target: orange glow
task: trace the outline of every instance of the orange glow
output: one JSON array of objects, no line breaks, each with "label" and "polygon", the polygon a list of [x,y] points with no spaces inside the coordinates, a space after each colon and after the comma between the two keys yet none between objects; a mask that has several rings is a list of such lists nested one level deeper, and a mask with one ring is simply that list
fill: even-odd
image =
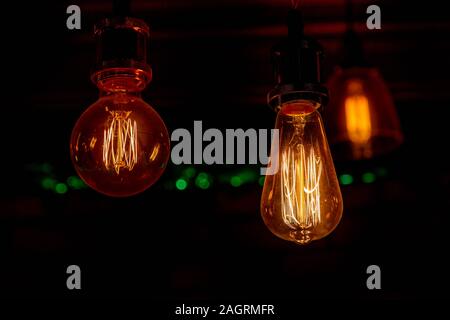
[{"label": "orange glow", "polygon": [[304,145],[299,145],[296,152],[290,148],[283,150],[281,164],[281,183],[282,187],[281,194],[281,201],[282,217],[285,224],[292,228],[300,227],[305,228],[315,228],[320,222],[320,194],[319,183],[322,172],[322,165],[320,157],[316,156],[313,147],[306,151]]},{"label": "orange glow", "polygon": [[92,188],[106,195],[119,197],[128,196],[142,192],[156,182],[164,171],[170,155],[170,142],[167,130],[163,122],[154,109],[137,96],[125,93],[114,93],[101,98],[84,112],[73,129],[71,141],[71,153],[73,162],[79,176]]},{"label": "orange glow", "polygon": [[111,112],[112,119],[108,129],[104,131],[103,157],[103,161],[107,169],[113,168],[118,175],[121,168],[125,168],[131,171],[137,162],[138,149],[137,134],[137,126],[136,121],[132,121],[129,117],[132,111],[113,111]]},{"label": "orange glow", "polygon": [[332,158],[325,135],[321,118],[316,110],[318,106],[308,101],[299,101],[283,105],[277,116],[276,128],[280,130],[278,154],[272,154],[272,161],[278,160],[279,170],[273,175],[266,175],[261,202],[261,213],[265,223],[271,232],[283,239],[288,240],[301,244],[306,244],[314,240],[323,238],[335,229],[341,219],[343,208],[342,198]]},{"label": "orange glow", "polygon": [[328,87],[330,94],[330,103],[324,110],[327,121],[328,134],[335,158],[342,160],[354,160],[367,159],[389,153],[399,147],[403,140],[403,136],[399,120],[392,96],[386,84],[376,68],[365,67],[354,67],[350,68],[337,68],[328,81]]},{"label": "orange glow", "polygon": [[361,83],[357,81],[351,81],[348,86],[348,95],[345,100],[345,119],[348,136],[351,142],[355,144],[360,145],[367,143],[371,136],[372,132],[372,128],[369,105],[369,101],[363,92]]}]

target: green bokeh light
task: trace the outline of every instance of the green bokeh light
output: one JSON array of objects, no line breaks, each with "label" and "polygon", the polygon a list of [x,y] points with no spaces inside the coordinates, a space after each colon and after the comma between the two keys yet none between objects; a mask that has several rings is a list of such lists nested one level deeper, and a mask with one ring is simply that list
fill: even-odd
[{"label": "green bokeh light", "polygon": [[186,180],[181,178],[176,181],[176,188],[179,190],[185,190],[187,188],[188,184]]},{"label": "green bokeh light", "polygon": [[344,185],[349,185],[353,183],[353,176],[349,174],[343,174],[341,175],[340,175],[339,179],[341,184]]},{"label": "green bokeh light", "polygon": [[262,186],[264,185],[265,180],[265,176],[261,176],[258,180],[259,185]]},{"label": "green bokeh light", "polygon": [[230,184],[234,187],[239,187],[242,183],[241,177],[239,176],[233,176],[230,180]]},{"label": "green bokeh light", "polygon": [[183,175],[187,177],[187,178],[191,178],[195,176],[196,172],[195,168],[193,167],[189,167],[183,170]]},{"label": "green bokeh light", "polygon": [[210,181],[210,177],[206,173],[202,172],[203,173],[199,173],[195,181],[196,186],[202,189],[207,189],[209,188],[211,183]]},{"label": "green bokeh light", "polygon": [[59,194],[65,194],[68,190],[68,188],[66,184],[64,183],[60,183],[56,184],[55,188],[55,192]]},{"label": "green bokeh light", "polygon": [[67,178],[67,185],[74,189],[78,190],[83,188],[86,186],[82,180],[79,177],[75,176],[71,176]]},{"label": "green bokeh light", "polygon": [[253,170],[248,169],[243,171],[239,174],[240,180],[241,178],[242,183],[245,183],[255,181],[258,179],[258,174]]},{"label": "green bokeh light", "polygon": [[376,179],[376,177],[374,173],[370,172],[367,172],[362,175],[362,181],[365,183],[373,183]]},{"label": "green bokeh light", "polygon": [[41,185],[44,189],[49,190],[54,188],[56,184],[56,181],[53,179],[49,177],[47,177],[41,180]]}]

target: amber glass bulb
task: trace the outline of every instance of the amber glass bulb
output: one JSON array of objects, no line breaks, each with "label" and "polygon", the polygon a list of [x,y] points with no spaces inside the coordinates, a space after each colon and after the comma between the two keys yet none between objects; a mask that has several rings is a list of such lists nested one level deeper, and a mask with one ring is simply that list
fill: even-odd
[{"label": "amber glass bulb", "polygon": [[266,176],[261,202],[261,211],[264,222],[271,231],[280,238],[301,244],[305,244],[324,237],[334,230],[341,218],[343,210],[343,202],[333,162],[326,138],[320,114],[316,110],[319,105],[313,102],[305,100],[299,100],[283,104],[278,113],[275,128],[279,130],[279,140],[277,153],[272,148],[272,157],[271,164],[278,168],[275,174]]},{"label": "amber glass bulb", "polygon": [[387,153],[400,145],[403,140],[403,136],[397,114],[392,97],[387,87],[377,69],[365,67],[354,67],[350,68],[337,68],[329,80],[328,85],[330,92],[330,103],[325,110],[326,121],[330,139],[330,143],[337,157],[344,160],[349,159],[359,159],[370,158]]},{"label": "amber glass bulb", "polygon": [[165,169],[170,153],[170,145],[169,136],[164,123],[156,111],[141,99],[139,92],[125,90],[126,87],[133,88],[133,83],[121,80],[120,84],[121,90],[114,90],[117,86],[111,84],[104,87],[101,97],[82,114],[75,126],[72,133],[70,146],[72,160],[78,174],[88,185],[99,192],[111,196],[129,196],[143,191],[156,182]]},{"label": "amber glass bulb", "polygon": [[95,27],[94,34],[97,45],[97,60],[91,79],[100,90],[100,98],[84,112],[77,122],[72,132],[70,146],[72,161],[78,174],[90,187],[106,195],[120,197],[133,195],[142,192],[156,182],[163,172],[169,159],[170,149],[170,142],[168,133],[164,123],[156,111],[141,99],[141,93],[152,79],[151,67],[147,64],[147,42],[149,38],[149,29],[144,21],[134,18],[118,16],[100,21]]}]

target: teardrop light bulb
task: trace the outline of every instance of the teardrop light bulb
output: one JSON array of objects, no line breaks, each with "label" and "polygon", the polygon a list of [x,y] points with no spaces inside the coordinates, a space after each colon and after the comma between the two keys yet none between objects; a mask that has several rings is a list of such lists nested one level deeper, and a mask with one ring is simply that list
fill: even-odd
[{"label": "teardrop light bulb", "polygon": [[299,100],[283,104],[278,113],[275,128],[279,130],[279,140],[277,154],[272,154],[272,166],[276,161],[278,169],[275,174],[266,176],[262,194],[261,209],[263,220],[271,232],[283,239],[293,241],[300,244],[305,244],[324,237],[334,230],[341,218],[343,210],[342,198],[333,162],[326,138],[321,117],[315,109],[319,106],[311,101]]},{"label": "teardrop light bulb", "polygon": [[100,98],[84,112],[77,122],[72,132],[70,146],[72,161],[79,176],[91,187],[99,192],[111,196],[128,196],[140,193],[156,182],[163,172],[169,159],[170,149],[169,135],[164,123],[156,111],[141,99],[140,94],[151,78],[151,69],[146,63],[146,40],[148,36],[148,28],[141,20],[129,18],[114,20],[105,20],[96,30],[96,35],[99,39],[99,70],[93,73],[92,78],[100,90]]},{"label": "teardrop light bulb", "polygon": [[317,42],[303,34],[303,24],[300,10],[290,10],[288,14],[288,37],[273,48],[272,57],[274,64],[276,86],[268,93],[268,103],[277,113],[275,129],[279,130],[278,135],[272,145],[270,171],[265,180],[261,200],[261,212],[264,222],[271,232],[281,238],[300,244],[306,244],[325,237],[335,229],[341,218],[343,210],[343,202],[339,185],[320,114],[317,110],[328,101],[328,90],[322,85],[321,66],[323,50]]}]

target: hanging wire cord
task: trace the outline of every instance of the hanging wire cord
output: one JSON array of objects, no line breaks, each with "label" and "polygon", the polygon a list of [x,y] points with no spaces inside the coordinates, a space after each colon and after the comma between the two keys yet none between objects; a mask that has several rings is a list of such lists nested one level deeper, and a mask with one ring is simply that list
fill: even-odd
[{"label": "hanging wire cord", "polygon": [[272,62],[274,66],[274,71],[276,83],[275,87],[268,95],[268,101],[270,106],[277,110],[283,101],[294,100],[300,97],[318,102],[323,105],[326,104],[328,95],[326,88],[322,85],[321,68],[321,63],[323,50],[318,42],[304,34],[304,26],[301,9],[298,2],[292,2],[293,8],[288,9],[287,18],[288,35],[272,48]]},{"label": "hanging wire cord", "polygon": [[295,2],[297,3],[293,3],[293,8],[289,9],[287,18],[288,34],[288,41],[290,49],[291,67],[296,70],[295,74],[302,75],[303,73],[302,71],[303,65],[302,61],[303,57],[302,47],[304,38],[304,26],[303,21],[302,14],[300,10],[295,8],[299,1]]},{"label": "hanging wire cord", "polygon": [[367,62],[364,57],[363,47],[362,42],[355,29],[355,19],[353,1],[351,0],[346,0],[346,30],[344,34],[343,41],[343,55],[342,59],[341,66],[346,67],[362,66],[366,66]]},{"label": "hanging wire cord", "polygon": [[113,0],[112,3],[112,10],[113,16],[118,17],[123,17],[130,16],[131,12],[131,1],[129,0]]},{"label": "hanging wire cord", "polygon": [[288,30],[288,36],[293,45],[298,45],[298,41],[304,37],[304,27],[302,15],[301,11],[297,9],[290,9],[288,12],[287,20]]},{"label": "hanging wire cord", "polygon": [[353,1],[351,0],[347,0],[346,3],[346,26],[347,30],[353,30],[354,26],[354,20],[353,5]]}]

